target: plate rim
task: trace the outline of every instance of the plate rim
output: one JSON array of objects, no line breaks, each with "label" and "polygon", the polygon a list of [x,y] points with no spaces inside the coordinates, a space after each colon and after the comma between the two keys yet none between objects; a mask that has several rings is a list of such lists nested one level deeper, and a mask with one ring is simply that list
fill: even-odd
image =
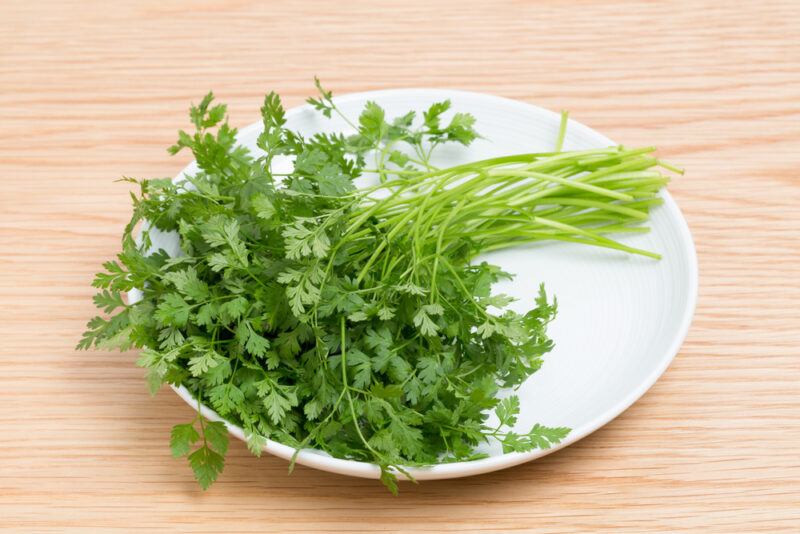
[{"label": "plate rim", "polygon": [[[438,464],[427,467],[411,467],[406,469],[417,480],[432,480],[467,477],[505,469],[540,458],[572,445],[606,425],[624,412],[646,393],[664,373],[677,355],[687,336],[696,310],[699,287],[699,272],[696,248],[687,221],[669,191],[663,189],[660,193],[664,201],[662,208],[668,210],[676,222],[681,245],[686,254],[689,284],[680,324],[667,350],[663,352],[658,363],[638,386],[600,415],[578,429],[574,429],[560,444],[545,450],[538,449],[524,453],[512,452],[477,460]],[[444,98],[454,95],[494,102],[498,105],[519,107],[558,118],[557,112],[530,103],[486,93],[442,88],[399,88],[349,93],[334,97],[334,103],[341,104],[356,100],[404,95]],[[301,449],[296,458],[297,464],[333,473],[363,478],[380,478],[380,468],[373,463],[336,458],[314,449]],[[212,409],[201,403],[183,386],[169,385],[177,395],[196,411],[208,419],[224,423],[230,433],[242,441],[246,440],[243,429],[220,416]],[[262,450],[285,460],[291,460],[296,448],[268,439]],[[577,128],[602,139],[610,145],[618,145],[605,135],[574,119],[569,119],[569,128]],[[312,105],[304,104],[285,110],[287,118],[312,110]],[[263,127],[259,121],[238,130],[237,137]],[[181,176],[192,168],[194,160],[176,175]],[[399,479],[407,478],[398,472]]]}]

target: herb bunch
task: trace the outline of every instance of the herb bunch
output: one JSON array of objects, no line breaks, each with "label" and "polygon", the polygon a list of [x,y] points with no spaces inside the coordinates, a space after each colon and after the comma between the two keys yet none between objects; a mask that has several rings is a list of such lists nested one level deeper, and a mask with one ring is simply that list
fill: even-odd
[{"label": "herb bunch", "polygon": [[[254,153],[238,144],[224,105],[214,104],[211,92],[189,112],[195,133],[181,132],[170,153],[190,149],[200,170],[182,179],[125,179],[137,185],[131,220],[123,233],[121,253],[94,280],[96,304],[105,314],[91,319],[78,348],[142,348],[138,364],[147,370],[147,381],[153,394],[165,383],[185,386],[198,400],[244,430],[250,450],[258,456],[268,438],[299,449],[313,447],[337,457],[371,462],[381,467],[381,480],[395,493],[397,473],[407,474],[406,467],[483,458],[475,446],[499,439],[505,452],[547,448],[560,442],[570,430],[536,425],[523,434],[513,431],[521,405],[514,394],[498,400],[499,389],[517,387],[541,366],[543,356],[554,346],[545,331],[557,308],[541,286],[532,308],[524,315],[507,309],[512,298],[491,292],[492,284],[511,275],[474,257],[483,252],[540,240],[563,240],[658,257],[606,237],[612,233],[642,231],[649,209],[661,202],[656,192],[667,183],[650,148],[629,150],[621,147],[569,152],[560,151],[565,120],[554,152],[507,156],[439,170],[430,161],[435,148],[448,142],[467,146],[478,137],[471,114],[449,114],[449,101],[435,103],[418,117],[414,111],[390,120],[375,102],[368,102],[355,123],[346,118],[318,82],[319,95],[308,102],[327,117],[340,113],[356,134],[318,134],[305,139],[287,127],[284,109],[276,93],[267,94],[261,112],[263,127]],[[198,415],[192,422],[173,427],[171,445],[175,457],[186,456],[201,486],[206,489],[222,471],[229,438],[224,424]],[[172,256],[152,246],[155,231],[178,233],[181,255]],[[379,184],[357,190],[352,181],[367,172],[379,176]],[[275,157],[293,157],[293,170],[286,174],[273,173]],[[122,294],[136,289],[142,298],[125,300]],[[497,423],[487,424],[492,411]]]}]

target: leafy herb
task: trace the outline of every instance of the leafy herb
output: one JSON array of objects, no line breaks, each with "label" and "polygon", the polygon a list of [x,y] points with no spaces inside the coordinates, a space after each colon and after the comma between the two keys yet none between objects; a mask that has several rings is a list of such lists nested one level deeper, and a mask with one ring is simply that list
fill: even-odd
[{"label": "leafy herb", "polygon": [[[499,439],[505,452],[549,448],[564,439],[570,430],[536,425],[525,434],[515,431],[520,404],[516,395],[498,399],[501,388],[515,388],[539,368],[553,345],[545,330],[557,311],[541,286],[533,308],[522,315],[506,308],[513,299],[490,292],[493,284],[512,275],[475,258],[479,253],[541,240],[562,240],[657,257],[606,237],[610,233],[647,231],[641,227],[667,178],[657,171],[652,148],[626,149],[622,147],[562,152],[564,119],[555,152],[505,156],[439,170],[431,161],[433,150],[445,143],[468,145],[478,138],[472,115],[450,112],[450,101],[434,103],[418,117],[414,111],[391,119],[376,102],[368,102],[356,122],[345,117],[357,134],[318,134],[306,139],[287,127],[284,109],[276,93],[267,94],[261,111],[264,128],[254,153],[236,144],[236,130],[228,125],[225,108],[210,93],[189,112],[195,133],[181,132],[170,153],[191,149],[200,170],[182,180],[131,180],[139,186],[117,260],[107,262],[92,284],[101,291],[93,299],[104,315],[92,318],[78,347],[142,348],[138,364],[145,368],[152,393],[165,383],[181,385],[227,420],[244,428],[248,446],[257,455],[269,438],[297,448],[314,447],[337,457],[373,462],[381,467],[383,484],[396,493],[396,477],[408,467],[481,458],[474,447],[489,440]],[[191,423],[175,425],[170,439],[173,456],[186,456],[204,490],[223,469],[228,440],[224,424],[198,416]],[[175,257],[151,246],[155,230],[179,234],[181,254]],[[318,81],[319,97],[308,102],[327,117],[342,113]],[[272,172],[275,157],[293,156],[295,168],[287,175]],[[377,185],[357,190],[352,180],[369,172],[381,178]],[[136,288],[143,296],[126,302],[121,295]],[[499,424],[486,423],[493,410]]]}]

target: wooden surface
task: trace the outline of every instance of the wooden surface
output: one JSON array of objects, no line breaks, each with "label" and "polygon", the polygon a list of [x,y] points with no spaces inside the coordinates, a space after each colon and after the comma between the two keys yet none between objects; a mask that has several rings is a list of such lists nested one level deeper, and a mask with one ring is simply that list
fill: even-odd
[{"label": "wooden surface", "polygon": [[[800,44],[800,5],[797,0],[752,2],[434,1],[318,3],[226,1],[48,2],[5,0],[0,8],[0,526],[12,532],[133,530],[353,532],[368,531],[595,531],[800,532]],[[695,236],[700,264],[700,298],[694,323],[679,356],[654,388],[617,420],[567,450],[514,469],[468,479],[405,485],[396,499],[375,483],[299,468],[288,477],[284,460],[252,457],[235,441],[222,479],[206,494],[198,490],[184,461],[172,460],[167,445],[170,426],[191,416],[190,408],[168,391],[149,399],[133,354],[72,351],[92,308],[90,281],[100,262],[114,255],[130,206],[124,185],[112,183],[119,176],[172,176],[188,157],[168,158],[164,149],[186,123],[185,107],[211,88],[229,105],[234,124],[251,123],[264,92],[275,88],[293,106],[311,92],[315,73],[337,93],[395,87],[446,87],[488,92],[571,112],[575,118],[626,144],[654,144],[689,172],[670,186]]]}]

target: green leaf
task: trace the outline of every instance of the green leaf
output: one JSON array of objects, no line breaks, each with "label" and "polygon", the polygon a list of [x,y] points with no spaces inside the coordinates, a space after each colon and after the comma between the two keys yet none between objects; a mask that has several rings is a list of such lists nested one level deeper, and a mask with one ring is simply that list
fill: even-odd
[{"label": "green leaf", "polygon": [[274,92],[270,92],[265,97],[261,112],[264,124],[270,127],[282,127],[285,123],[285,112],[278,94]]},{"label": "green leaf", "polygon": [[243,296],[239,295],[224,303],[219,306],[219,314],[221,321],[225,324],[229,324],[238,320],[244,315],[249,305],[248,300]]},{"label": "green leaf", "polygon": [[255,456],[260,457],[262,453],[264,448],[267,444],[267,438],[255,432],[246,432],[245,434],[246,444],[250,452]]},{"label": "green leaf", "polygon": [[380,479],[383,484],[394,496],[398,496],[399,492],[397,482],[397,476],[390,471],[389,471],[388,467],[381,465],[381,472]]},{"label": "green leaf", "polygon": [[198,302],[206,300],[209,296],[209,289],[207,284],[199,278],[196,270],[192,265],[184,270],[168,273],[163,276],[164,280],[174,285],[178,292],[187,298]]},{"label": "green leaf", "polygon": [[409,161],[409,156],[399,151],[395,150],[390,152],[388,160],[392,163],[396,164],[400,167],[404,167]]},{"label": "green leaf", "polygon": [[203,120],[202,125],[205,128],[207,128],[215,126],[224,119],[227,109],[227,105],[217,105],[210,109]]},{"label": "green leaf", "polygon": [[225,253],[215,253],[207,256],[207,262],[212,271],[216,272],[220,272],[237,264],[232,255]]},{"label": "green leaf", "polygon": [[558,444],[570,433],[571,429],[564,427],[546,427],[536,424],[527,435],[528,438],[533,446],[540,449],[546,449]]},{"label": "green leaf", "polygon": [[97,288],[102,288],[109,289],[113,291],[128,291],[134,287],[129,272],[116,261],[108,261],[103,264],[104,269],[106,269],[107,273],[97,273],[91,285]]},{"label": "green leaf", "polygon": [[274,351],[267,351],[265,355],[268,370],[273,370],[278,368],[280,364],[280,357],[278,353]]},{"label": "green leaf", "polygon": [[450,123],[445,130],[448,141],[454,141],[466,146],[478,137],[477,133],[474,129],[475,117],[466,113],[455,113],[452,118]]},{"label": "green leaf", "polygon": [[136,363],[138,367],[143,367],[147,369],[146,378],[146,383],[150,394],[155,395],[163,384],[168,369],[168,365],[172,358],[172,352],[165,354],[146,347],[142,351]]},{"label": "green leaf", "polygon": [[231,252],[230,256],[227,256],[229,263],[232,258],[240,267],[247,267],[249,264],[247,249],[240,236],[240,227],[238,221],[234,219],[222,216],[214,216],[205,223],[201,225],[201,234],[205,242],[210,246],[216,248],[223,247]]},{"label": "green leaf", "polygon": [[502,440],[502,444],[504,452],[526,452],[536,448],[541,449],[547,449],[560,443],[570,432],[570,428],[560,427],[545,427],[537,424],[526,434],[520,435],[513,432],[508,432]]},{"label": "green leaf", "polygon": [[323,407],[321,401],[315,398],[304,404],[303,410],[306,416],[310,420],[316,420],[319,416],[321,412]]},{"label": "green leaf", "polygon": [[167,150],[169,154],[174,155],[181,151],[184,148],[192,148],[195,144],[193,138],[183,130],[178,131],[179,136],[178,140],[174,145],[170,146]]},{"label": "green leaf", "polygon": [[409,378],[413,369],[406,359],[392,352],[392,356],[389,361],[388,372],[389,377],[396,382],[402,382]]},{"label": "green leaf", "polygon": [[260,396],[270,418],[275,425],[280,425],[289,410],[298,404],[298,399],[292,390],[285,386],[278,386],[271,379],[266,379],[256,383],[259,397]]},{"label": "green leaf", "polygon": [[286,254],[288,258],[298,260],[312,255],[318,258],[324,258],[330,247],[330,241],[326,233],[321,229],[313,229],[306,227],[302,221],[295,221],[292,225],[285,228],[282,233],[283,237],[286,239]]},{"label": "green leaf", "polygon": [[214,99],[213,92],[209,91],[203,98],[199,105],[190,107],[190,118],[192,122],[198,130],[203,129],[203,122],[209,106]]},{"label": "green leaf", "polygon": [[393,438],[399,447],[407,456],[412,457],[418,453],[423,448],[422,435],[422,431],[418,428],[409,425],[405,423],[398,417],[394,417],[391,421],[389,428]]},{"label": "green leaf", "polygon": [[370,328],[366,329],[365,341],[368,347],[373,349],[380,347],[386,348],[390,347],[393,342],[391,331],[385,327],[381,327],[376,329]]},{"label": "green leaf", "polygon": [[225,455],[228,449],[229,441],[229,436],[227,428],[223,422],[217,421],[212,422],[212,421],[205,420],[204,427],[204,436],[208,444],[218,453],[222,455]]},{"label": "green leaf", "polygon": [[253,330],[252,327],[248,326],[249,334],[244,348],[251,354],[257,357],[265,357],[270,345],[268,340]]},{"label": "green leaf", "polygon": [[501,425],[511,427],[516,424],[517,418],[520,411],[520,404],[518,396],[513,395],[501,400],[495,411]]},{"label": "green leaf", "polygon": [[372,382],[372,363],[369,357],[365,354],[357,349],[350,349],[347,353],[347,366],[352,367],[355,371],[353,382],[353,386],[357,388],[365,388]]},{"label": "green leaf", "polygon": [[201,437],[194,427],[193,423],[187,424],[180,424],[173,426],[171,433],[170,445],[172,456],[176,458],[187,455],[193,446]]},{"label": "green leaf", "polygon": [[378,309],[378,316],[381,320],[385,321],[389,321],[395,317],[395,308],[388,306],[384,306]]},{"label": "green leaf", "polygon": [[195,322],[200,326],[211,326],[217,319],[219,312],[219,306],[215,303],[208,303],[199,307],[194,317]]},{"label": "green leaf", "polygon": [[180,329],[173,327],[162,329],[159,333],[158,339],[160,343],[158,347],[162,350],[170,350],[181,346],[185,342],[185,338]]},{"label": "green leaf", "polygon": [[417,377],[413,377],[407,381],[404,387],[404,393],[405,397],[410,405],[415,405],[418,403],[422,393],[422,385],[420,381]]},{"label": "green leaf", "polygon": [[217,366],[222,358],[215,350],[208,350],[192,357],[189,361],[188,367],[193,377],[200,377],[210,369]]},{"label": "green leaf", "polygon": [[395,456],[399,453],[397,445],[391,433],[388,429],[383,429],[376,432],[370,437],[369,442],[371,447],[388,455]]},{"label": "green leaf", "polygon": [[125,305],[120,293],[104,290],[93,297],[94,304],[99,308],[102,308],[104,313],[108,314],[120,307],[124,307]]},{"label": "green leaf", "polygon": [[276,210],[272,201],[266,194],[256,194],[251,200],[252,206],[258,218],[265,220],[270,220],[274,217]]},{"label": "green leaf", "polygon": [[451,103],[449,99],[444,101],[435,103],[433,104],[423,113],[424,123],[427,128],[433,132],[440,132],[440,118],[443,113],[450,109]]},{"label": "green leaf", "polygon": [[354,186],[350,177],[343,173],[338,166],[329,164],[324,166],[320,171],[317,177],[319,191],[321,195],[330,196],[342,196],[354,190]]},{"label": "green leaf", "polygon": [[426,384],[431,384],[438,380],[441,370],[439,362],[437,358],[430,356],[422,356],[417,363],[417,375],[422,382]]},{"label": "green leaf", "polygon": [[415,284],[411,283],[406,283],[395,286],[395,289],[400,292],[405,294],[419,296],[423,296],[427,294],[427,291],[423,288]]},{"label": "green leaf", "polygon": [[438,327],[429,316],[427,306],[421,307],[413,317],[413,324],[419,328],[421,334],[425,336],[432,336],[436,334],[438,330]]},{"label": "green leaf", "polygon": [[232,412],[238,411],[242,409],[242,405],[244,401],[244,393],[235,385],[230,383],[226,383],[215,386],[209,390],[209,397],[214,408],[221,416],[226,416]]},{"label": "green leaf", "polygon": [[207,371],[203,374],[202,379],[205,386],[217,386],[228,380],[232,373],[230,361],[226,359],[216,359],[217,364],[209,367]]},{"label": "green leaf", "polygon": [[361,322],[366,321],[369,317],[364,311],[360,310],[352,313],[347,316],[348,320],[355,322]]},{"label": "green leaf", "polygon": [[434,303],[423,306],[423,308],[428,314],[433,315],[443,315],[444,311],[443,307],[438,303]]},{"label": "green leaf", "polygon": [[295,161],[295,172],[303,175],[312,176],[316,176],[328,162],[328,158],[324,152],[317,148],[307,148],[298,155]]},{"label": "green leaf", "polygon": [[385,112],[379,105],[372,101],[368,101],[365,105],[364,109],[359,117],[360,133],[364,136],[373,140],[377,141],[383,138],[386,134],[388,127],[385,121]]},{"label": "green leaf", "polygon": [[[128,343],[129,338],[125,336],[129,329],[131,308],[127,308],[118,313],[107,320],[98,316],[92,318],[87,324],[87,329],[77,347],[77,349],[87,349],[93,345],[100,349],[108,343],[116,345],[123,350]],[[118,336],[123,336],[122,340]]]},{"label": "green leaf", "polygon": [[397,384],[385,385],[381,383],[374,383],[370,389],[370,391],[375,397],[386,400],[399,400],[402,396],[403,391],[401,385]]},{"label": "green leaf", "polygon": [[492,319],[488,318],[476,328],[476,333],[484,339],[490,338],[497,330],[495,323]]},{"label": "green leaf", "polygon": [[147,370],[145,377],[147,388],[150,395],[153,396],[159,391],[164,382],[164,378],[168,369],[164,365],[163,367],[153,368]]},{"label": "green leaf", "polygon": [[477,406],[485,409],[492,408],[497,404],[496,395],[498,388],[496,378],[494,374],[485,374],[471,383],[470,387],[469,399]]},{"label": "green leaf", "polygon": [[277,425],[282,421],[285,416],[287,411],[291,408],[291,402],[277,390],[273,389],[264,397],[263,402],[267,409],[267,412],[273,423]]},{"label": "green leaf", "polygon": [[319,80],[316,76],[314,79],[315,85],[319,92],[321,98],[318,99],[310,97],[306,101],[313,106],[317,110],[323,113],[327,118],[331,118],[334,108],[331,102],[332,94],[328,91],[324,91]]},{"label": "green leaf", "polygon": [[164,296],[162,301],[158,304],[155,316],[158,321],[163,325],[181,327],[186,326],[191,308],[189,304],[178,294],[174,293],[169,293]]},{"label": "green leaf", "polygon": [[190,465],[196,478],[203,490],[208,489],[213,482],[218,478],[224,467],[224,457],[207,446],[204,446],[199,448],[188,457]]}]

